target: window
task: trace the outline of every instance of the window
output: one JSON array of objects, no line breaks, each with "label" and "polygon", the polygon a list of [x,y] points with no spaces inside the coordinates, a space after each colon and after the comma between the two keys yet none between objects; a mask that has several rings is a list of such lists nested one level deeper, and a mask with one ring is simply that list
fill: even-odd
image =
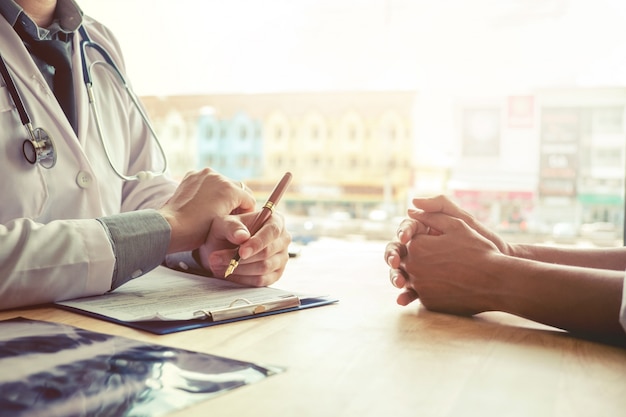
[{"label": "window", "polygon": [[206,126],[205,124],[204,134],[204,138],[208,140],[209,140],[213,139],[214,131],[214,129],[212,125],[208,124]]},{"label": "window", "polygon": [[598,108],[593,110],[592,129],[593,133],[615,133],[619,134],[623,133],[623,123],[624,107],[609,107],[607,108]]},{"label": "window", "polygon": [[[404,216],[413,195],[448,194],[492,228],[512,234],[523,234],[526,241],[550,242],[555,223],[568,223],[575,232],[591,219],[605,219],[615,223],[621,240],[624,221],[624,178],[626,171],[626,96],[624,92],[626,61],[617,58],[626,38],[623,14],[612,0],[570,2],[504,1],[490,8],[481,0],[361,2],[315,1],[302,8],[271,2],[248,17],[244,12],[247,2],[206,3],[199,0],[189,0],[195,11],[176,37],[152,30],[151,21],[171,21],[171,10],[165,3],[135,0],[132,7],[149,7],[152,19],[143,21],[96,0],[80,0],[84,11],[111,27],[124,51],[128,75],[164,141],[176,144],[178,155],[195,155],[194,163],[222,167],[252,167],[248,174],[267,187],[287,169],[294,174],[293,188],[323,190],[323,196],[301,194],[287,195],[284,207],[310,207],[320,219],[348,206],[353,220],[363,222],[373,210],[384,210],[389,220]],[[179,177],[190,168],[189,159],[171,157],[170,169]],[[209,9],[222,23],[206,26],[200,21]],[[168,51],[168,59],[159,61],[154,51]],[[384,231],[393,234],[397,224],[388,223]],[[176,124],[168,124],[168,114],[177,114]],[[259,50],[258,45],[283,45],[277,48]],[[201,127],[198,117],[213,118]],[[559,56],[547,65],[546,56]],[[135,33],[151,33],[149,40]],[[244,147],[246,158],[236,159]],[[243,124],[237,114],[248,117]]]},{"label": "window", "polygon": [[311,127],[310,139],[315,140],[319,139],[319,127],[314,125],[314,126]]}]

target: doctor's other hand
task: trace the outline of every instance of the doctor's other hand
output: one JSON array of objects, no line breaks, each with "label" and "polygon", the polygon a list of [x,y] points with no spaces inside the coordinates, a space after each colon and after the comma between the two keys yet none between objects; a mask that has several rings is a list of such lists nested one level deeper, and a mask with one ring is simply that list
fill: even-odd
[{"label": "doctor's other hand", "polygon": [[214,277],[223,277],[230,261],[236,254],[235,249],[238,245],[240,258],[238,266],[227,279],[244,285],[257,286],[267,286],[277,281],[282,275],[289,257],[288,249],[292,237],[286,229],[283,216],[279,212],[274,212],[254,236],[250,236],[249,228],[254,222],[259,212],[236,214],[229,215],[215,219],[206,241],[199,249],[198,254],[203,267],[211,271]]},{"label": "doctor's other hand", "polygon": [[187,173],[172,196],[158,211],[168,222],[171,228],[170,244],[168,249],[168,253],[187,251],[200,247],[206,240],[215,219],[221,218],[234,212],[245,213],[253,211],[256,206],[256,202],[252,195],[242,187],[241,183],[233,181],[209,168]]}]

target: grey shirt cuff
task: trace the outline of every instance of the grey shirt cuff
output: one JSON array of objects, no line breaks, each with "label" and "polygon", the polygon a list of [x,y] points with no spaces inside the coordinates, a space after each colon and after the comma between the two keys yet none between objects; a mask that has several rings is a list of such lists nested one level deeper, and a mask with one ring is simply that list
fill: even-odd
[{"label": "grey shirt cuff", "polygon": [[203,267],[199,258],[199,254],[197,250],[194,251],[182,252],[170,254],[166,256],[164,264],[169,268],[197,275],[212,277],[213,272]]},{"label": "grey shirt cuff", "polygon": [[155,210],[140,210],[131,212],[126,212],[96,219],[101,222],[109,234],[116,260],[111,289],[115,289],[132,279],[138,277],[160,265],[164,260],[169,246],[171,229],[168,222]]}]

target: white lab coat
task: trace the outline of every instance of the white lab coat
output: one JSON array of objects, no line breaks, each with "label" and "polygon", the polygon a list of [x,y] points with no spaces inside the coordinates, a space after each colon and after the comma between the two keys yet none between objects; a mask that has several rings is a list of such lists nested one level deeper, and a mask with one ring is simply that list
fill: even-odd
[{"label": "white lab coat", "polygon": [[[93,117],[89,110],[79,51],[80,35],[75,36],[73,66],[79,129],[77,137],[50,89],[13,28],[0,15],[0,49],[34,126],[46,129],[54,139],[57,153],[57,166],[47,169],[29,164],[22,154],[22,141],[28,137],[26,128],[22,124],[4,82],[0,82],[0,309],[103,293],[110,289],[115,260],[111,244],[105,230],[95,218],[125,211],[160,207],[176,188],[170,178],[160,177],[144,182],[125,182],[116,177],[109,164],[97,135]],[[135,173],[142,170],[160,171],[162,161],[149,134],[136,110],[111,76],[95,67],[94,72],[94,88],[99,97],[101,122],[114,164],[124,173]],[[124,68],[119,46],[108,29],[86,16],[83,23],[91,39],[105,48],[120,68]],[[93,48],[88,48],[88,63],[101,57]]]}]

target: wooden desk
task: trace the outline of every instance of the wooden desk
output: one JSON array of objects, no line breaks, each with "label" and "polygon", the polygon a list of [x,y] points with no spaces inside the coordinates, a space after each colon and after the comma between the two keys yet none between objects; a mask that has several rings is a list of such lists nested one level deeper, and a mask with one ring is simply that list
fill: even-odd
[{"label": "wooden desk", "polygon": [[525,416],[626,416],[626,349],[574,338],[565,333],[505,314],[491,313],[475,318],[463,318],[428,312],[417,304],[405,308],[395,305],[396,290],[388,283],[388,270],[383,260],[383,243],[365,242],[318,241],[304,248],[300,257],[291,260],[279,287],[316,293],[328,293],[341,298],[338,304],[297,312],[162,336],[157,336],[53,308],[43,308],[0,312],[0,319],[18,316],[64,323],[92,330],[249,361],[288,367],[286,372],[177,412],[171,416],[273,416],[324,416],[341,417],[364,416]]}]

